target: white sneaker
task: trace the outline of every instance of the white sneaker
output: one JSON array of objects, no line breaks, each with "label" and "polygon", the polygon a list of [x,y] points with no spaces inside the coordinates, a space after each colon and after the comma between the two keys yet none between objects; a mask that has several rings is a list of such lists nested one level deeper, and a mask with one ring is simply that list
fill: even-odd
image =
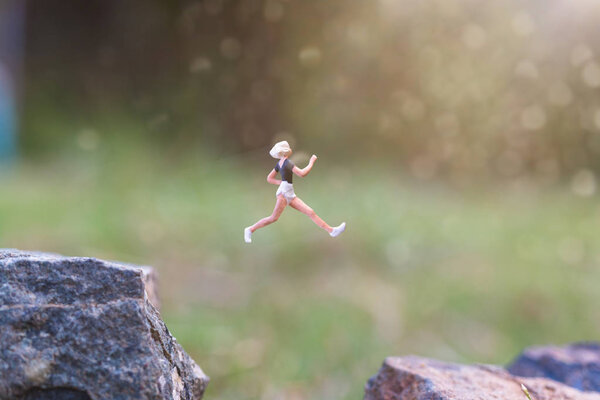
[{"label": "white sneaker", "polygon": [[250,243],[252,242],[251,238],[252,232],[251,233],[250,227],[248,227],[244,229],[244,239],[246,243]]},{"label": "white sneaker", "polygon": [[331,237],[336,237],[338,236],[345,231],[346,225],[346,223],[344,222],[338,226],[334,228],[330,234]]}]

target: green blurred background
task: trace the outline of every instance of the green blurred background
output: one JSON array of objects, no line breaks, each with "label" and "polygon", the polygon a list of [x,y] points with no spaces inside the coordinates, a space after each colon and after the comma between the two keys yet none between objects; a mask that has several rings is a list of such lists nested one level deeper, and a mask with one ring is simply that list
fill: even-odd
[{"label": "green blurred background", "polygon": [[[2,40],[16,43],[24,37],[21,62],[11,63],[18,109],[18,157],[0,170],[0,245],[153,265],[159,271],[163,318],[179,341],[211,378],[207,399],[361,399],[363,386],[387,355],[415,354],[459,362],[507,363],[526,345],[597,339],[600,331],[600,246],[597,176],[600,170],[600,3],[594,0],[371,0],[197,0],[47,0],[27,2],[23,12],[24,32],[16,24]],[[296,193],[332,225],[347,221],[348,230],[333,240],[297,211],[287,208],[278,223],[254,234],[252,245],[243,244],[243,228],[271,212],[276,188],[264,180],[276,161],[267,155],[272,143],[283,138],[291,142],[296,163],[303,166],[313,152],[320,157],[309,177],[295,180]],[[0,13],[25,5],[21,0],[7,0],[0,5]]]}]

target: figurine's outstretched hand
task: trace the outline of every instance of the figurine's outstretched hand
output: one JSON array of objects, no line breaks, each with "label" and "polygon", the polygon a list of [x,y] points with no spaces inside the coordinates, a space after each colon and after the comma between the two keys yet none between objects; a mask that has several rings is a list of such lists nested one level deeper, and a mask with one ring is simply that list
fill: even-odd
[{"label": "figurine's outstretched hand", "polygon": [[307,175],[311,170],[314,165],[315,161],[317,160],[317,156],[313,154],[310,159],[308,165],[304,168],[301,169],[295,166],[294,166],[292,171],[297,175],[301,177],[303,177]]}]

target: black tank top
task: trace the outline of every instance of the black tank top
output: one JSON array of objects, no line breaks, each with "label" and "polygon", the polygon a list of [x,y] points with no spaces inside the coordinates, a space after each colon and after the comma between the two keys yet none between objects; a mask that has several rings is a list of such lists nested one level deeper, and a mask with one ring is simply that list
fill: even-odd
[{"label": "black tank top", "polygon": [[275,167],[275,171],[280,173],[282,178],[282,180],[286,181],[291,184],[292,184],[293,173],[293,169],[295,165],[291,160],[287,159],[286,159],[280,169],[279,165],[279,161]]}]

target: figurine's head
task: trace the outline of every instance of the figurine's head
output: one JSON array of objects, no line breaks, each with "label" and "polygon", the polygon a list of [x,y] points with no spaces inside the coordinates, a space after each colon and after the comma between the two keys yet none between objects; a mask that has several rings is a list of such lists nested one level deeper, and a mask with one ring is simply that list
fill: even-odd
[{"label": "figurine's head", "polygon": [[280,159],[285,157],[289,157],[292,153],[292,151],[288,142],[286,141],[281,141],[277,143],[276,143],[270,151],[269,154],[274,158]]}]

